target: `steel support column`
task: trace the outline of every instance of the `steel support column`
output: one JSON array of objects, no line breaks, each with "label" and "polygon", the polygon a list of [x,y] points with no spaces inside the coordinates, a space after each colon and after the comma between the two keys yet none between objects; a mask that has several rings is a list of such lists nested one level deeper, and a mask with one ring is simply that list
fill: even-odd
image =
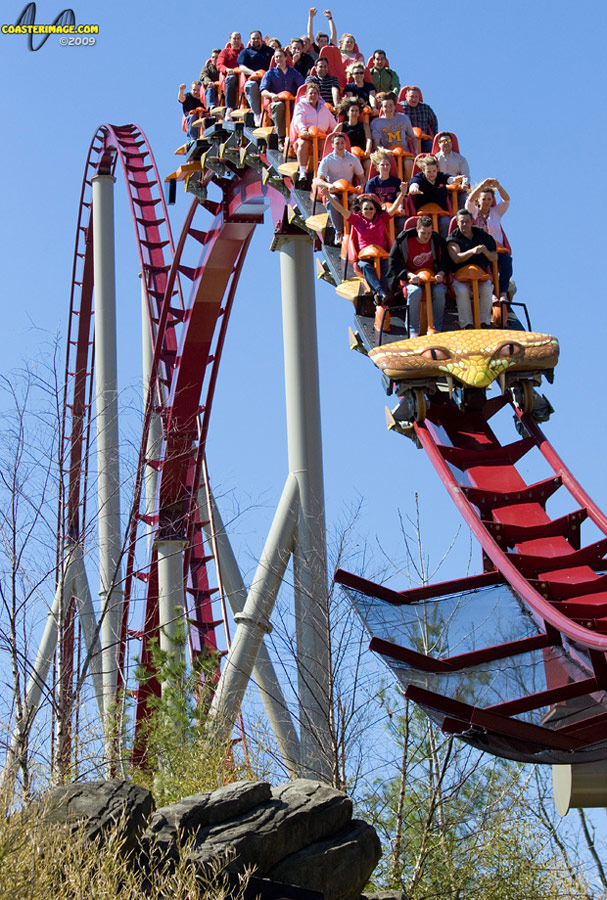
[{"label": "steel support column", "polygon": [[269,619],[292,551],[298,516],[298,484],[294,475],[289,475],[283,490],[243,611],[235,615],[237,628],[210,710],[217,723],[219,734],[226,739],[230,736],[240,710],[245,691],[264,635],[271,630]]},{"label": "steel support column", "polygon": [[115,283],[113,175],[101,174],[92,178],[93,216],[93,245],[95,300],[95,367],[98,479],[98,518],[102,648],[105,716],[111,713],[116,697],[119,647],[123,598],[123,588],[121,571],[122,539],[120,516],[119,438],[118,429],[116,296]]},{"label": "steel support column", "polygon": [[607,762],[603,760],[598,762],[569,765],[552,765],[554,802],[556,810],[561,816],[565,816],[570,809],[577,808],[595,808],[607,806]]},{"label": "steel support column", "polygon": [[330,668],[328,630],[328,601],[324,494],[314,270],[312,243],[309,236],[282,234],[276,242],[280,252],[287,426],[289,469],[298,481],[300,503],[293,558],[297,647],[298,682],[301,730],[300,737],[302,774],[329,780],[331,774],[329,688]]},{"label": "steel support column", "polygon": [[184,610],[185,600],[183,566],[183,551],[186,545],[182,540],[156,540],[155,545],[157,552],[159,629],[159,648],[170,656],[176,657],[180,652],[177,642],[179,625],[184,623]]},{"label": "steel support column", "polygon": [[[291,776],[295,777],[299,770],[299,739],[266,646],[262,640],[259,646],[252,673],[253,680],[257,686],[285,765]],[[214,539],[217,547],[218,563],[221,573],[226,598],[235,617],[243,612],[247,598],[247,590],[219,511],[209,487],[210,505],[209,509],[205,488],[199,491],[198,500],[205,536],[210,543]]]},{"label": "steel support column", "polygon": [[73,583],[72,592],[75,597],[87,654],[88,666],[93,684],[99,715],[102,721],[104,714],[102,657],[99,639],[99,627],[96,619],[93,602],[83,558],[82,546],[78,545],[74,548],[72,562]]}]

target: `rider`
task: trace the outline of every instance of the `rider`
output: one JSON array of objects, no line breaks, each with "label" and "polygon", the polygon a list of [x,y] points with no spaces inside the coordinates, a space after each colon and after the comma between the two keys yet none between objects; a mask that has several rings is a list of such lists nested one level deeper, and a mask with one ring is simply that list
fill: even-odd
[{"label": "rider", "polygon": [[[346,139],[342,132],[335,132],[332,137],[333,152],[323,158],[318,167],[318,176],[315,183],[321,187],[339,180],[344,179],[353,184],[355,178],[361,180],[365,177],[362,164],[356,155],[346,150]],[[336,232],[336,244],[340,244],[343,236],[343,217],[337,209],[330,205],[329,214]]]},{"label": "rider", "polygon": [[238,65],[240,69],[247,77],[245,84],[245,91],[249,105],[255,116],[255,124],[260,125],[262,116],[259,82],[255,77],[260,70],[267,71],[270,67],[273,56],[273,50],[264,43],[260,30],[254,30],[250,33],[249,44],[238,56]]},{"label": "rider", "polygon": [[449,267],[446,244],[439,234],[433,231],[432,220],[429,216],[420,216],[415,226],[400,233],[392,246],[388,263],[387,280],[391,290],[395,292],[402,286],[407,295],[409,307],[409,327],[410,337],[418,337],[420,330],[420,311],[423,294],[423,287],[418,273],[423,270],[430,271],[436,278],[431,287],[433,324],[436,331],[442,330],[446,288],[446,271]]},{"label": "rider", "polygon": [[[466,209],[460,209],[457,214],[457,226],[447,239],[447,245],[449,256],[457,268],[467,265],[476,265],[486,272],[489,265],[497,259],[496,243],[490,234],[473,225],[472,214]],[[453,284],[455,292],[460,328],[465,329],[474,328],[471,299],[472,284],[462,283],[455,278]],[[490,328],[492,319],[492,280],[478,282],[480,323],[482,328]]]},{"label": "rider", "polygon": [[226,107],[225,114],[225,119],[230,119],[232,111],[236,106],[238,101],[239,77],[238,73],[235,71],[238,67],[238,59],[240,52],[244,49],[242,44],[240,32],[236,31],[230,34],[229,42],[226,46],[219,54],[217,60],[217,68],[223,80],[223,87],[225,94]]},{"label": "rider", "polygon": [[[421,102],[421,92],[418,86],[407,86],[405,90],[405,100],[403,106],[403,110],[409,117],[413,126],[420,128],[422,132],[428,134],[432,137],[438,130],[438,123],[436,115],[432,108],[428,104]],[[424,139],[421,143],[421,152],[430,152],[432,148],[432,140]]]},{"label": "rider", "polygon": [[285,90],[295,96],[299,87],[304,83],[304,79],[296,69],[287,65],[285,50],[279,48],[274,51],[273,58],[275,65],[266,71],[260,83],[261,95],[270,100],[271,112],[279,138],[279,142],[283,141],[286,135],[286,126],[285,103],[278,95]]}]

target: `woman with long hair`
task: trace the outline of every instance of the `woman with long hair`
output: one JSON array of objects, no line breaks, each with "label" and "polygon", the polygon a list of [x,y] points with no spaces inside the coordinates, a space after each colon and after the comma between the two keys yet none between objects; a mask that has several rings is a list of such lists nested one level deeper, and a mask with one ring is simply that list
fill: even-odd
[{"label": "woman with long hair", "polygon": [[[322,187],[321,192],[327,200],[349,223],[351,229],[357,233],[359,248],[359,252],[368,247],[374,246],[389,253],[390,247],[390,240],[387,229],[388,221],[397,213],[405,194],[407,184],[403,183],[396,199],[389,209],[384,211],[378,198],[372,194],[363,194],[358,197],[351,210],[346,209],[337,198],[331,194],[328,187]],[[373,260],[359,260],[358,265],[378,304],[382,303],[388,292],[388,286],[386,278],[388,262],[388,258],[380,260],[380,276],[378,277]]]}]

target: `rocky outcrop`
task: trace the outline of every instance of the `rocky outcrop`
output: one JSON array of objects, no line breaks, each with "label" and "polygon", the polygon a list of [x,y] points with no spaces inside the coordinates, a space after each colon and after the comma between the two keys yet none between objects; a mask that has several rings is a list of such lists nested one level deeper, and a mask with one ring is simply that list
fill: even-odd
[{"label": "rocky outcrop", "polygon": [[191,835],[201,835],[217,824],[238,819],[271,799],[271,787],[268,783],[240,781],[230,784],[214,791],[190,796],[168,806],[160,808],[155,812],[143,837],[143,843],[155,852],[159,852],[175,856],[180,840]]},{"label": "rocky outcrop", "polygon": [[85,782],[55,787],[46,793],[43,804],[43,812],[46,820],[52,823],[71,823],[75,827],[82,825],[89,839],[103,842],[109,833],[118,831],[119,838],[124,841],[124,852],[129,853],[137,848],[155,806],[154,798],[147,789],[124,780],[112,780]]},{"label": "rocky outcrop", "polygon": [[267,872],[266,876],[273,880],[306,887],[323,893],[326,900],[347,900],[358,895],[367,882],[381,855],[381,845],[375,829],[363,821],[353,819],[347,827],[327,840],[316,842],[287,857]]},{"label": "rocky outcrop", "polygon": [[351,800],[344,794],[322,783],[302,779],[273,789],[269,800],[239,817],[200,831],[190,855],[192,861],[203,867],[214,858],[229,851],[236,854],[229,866],[230,871],[243,871],[247,867],[255,866],[256,873],[263,876],[283,859],[309,845],[339,832],[351,821],[352,809]]},{"label": "rocky outcrop", "polygon": [[[81,823],[91,839],[102,839],[110,828],[121,828],[127,851],[138,850],[132,857],[142,866],[152,853],[166,860],[177,859],[182,845],[187,841],[187,860],[200,872],[207,872],[217,859],[229,859],[227,870],[231,876],[253,870],[257,883],[268,886],[261,896],[297,896],[297,889],[319,892],[328,900],[359,900],[362,891],[381,855],[379,840],[373,828],[362,821],[352,819],[352,804],[347,795],[319,782],[301,779],[273,788],[263,782],[237,782],[213,791],[192,796],[154,811],[154,800],[149,791],[127,782],[114,781],[85,783],[56,788],[47,794],[44,808],[50,821]],[[292,891],[275,889],[278,884],[294,886]]]}]

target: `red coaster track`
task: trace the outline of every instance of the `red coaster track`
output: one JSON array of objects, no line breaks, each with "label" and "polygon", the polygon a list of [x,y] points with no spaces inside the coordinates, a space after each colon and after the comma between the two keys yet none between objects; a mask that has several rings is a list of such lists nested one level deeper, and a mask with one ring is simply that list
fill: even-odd
[{"label": "red coaster track", "polygon": [[[519,415],[525,436],[502,446],[488,422],[508,402],[504,395],[487,401],[480,409],[461,409],[448,399],[431,404],[426,422],[416,424],[415,433],[463,518],[483,548],[487,574],[401,593],[384,589],[340,570],[335,579],[358,594],[355,600],[375,636],[370,646],[384,656],[406,686],[406,696],[421,705],[447,731],[498,755],[527,761],[564,763],[596,761],[607,756],[607,578],[603,573],[607,537],[583,548],[580,541],[581,523],[588,518],[607,536],[607,520],[554,451],[531,415]],[[475,649],[453,655],[434,657],[417,647],[403,646],[395,635],[396,611],[389,624],[378,610],[386,602],[407,616],[406,607],[423,609],[418,618],[425,621],[437,598],[445,598],[452,616],[458,596],[462,602],[461,615],[470,617],[468,643],[474,645],[475,625],[488,615],[487,634],[493,641],[507,621],[512,626],[512,596],[518,601],[518,633],[512,629],[505,642]],[[528,485],[515,465],[537,447],[553,469],[551,477]],[[562,517],[550,518],[545,507],[554,492],[565,489],[578,508]],[[464,613],[465,599],[475,598],[475,622],[470,610]],[[488,689],[487,673],[496,679]],[[498,585],[509,585],[508,591],[499,591]]]},{"label": "red coaster track", "polygon": [[[90,440],[92,381],[94,361],[91,178],[101,172],[114,174],[119,160],[128,188],[146,298],[153,359],[128,530],[119,685],[127,683],[124,670],[130,606],[135,578],[144,583],[146,596],[142,630],[129,635],[142,638],[141,663],[151,669],[150,642],[158,637],[157,570],[154,550],[145,571],[136,569],[135,558],[142,523],[153,526],[159,539],[182,538],[187,544],[183,570],[189,596],[190,646],[193,653],[218,649],[214,629],[225,621],[214,614],[211,599],[219,590],[208,582],[207,563],[213,559],[212,550],[205,547],[196,499],[204,470],[204,452],[221,353],[238,280],[255,226],[263,221],[263,215],[240,212],[251,199],[264,197],[269,191],[253,169],[242,170],[238,178],[224,179],[206,172],[203,185],[213,180],[222,190],[223,201],[192,202],[176,246],[173,241],[158,171],[145,136],[137,126],[101,126],[94,137],[87,159],[81,195],[73,271],[65,381],[63,441],[68,501],[64,511],[66,532],[73,541],[84,542],[86,531],[86,486]],[[147,465],[159,471],[156,510],[151,518],[142,508],[142,486]],[[162,453],[156,460],[145,457],[152,414],[161,416],[163,434]],[[145,717],[150,695],[159,693],[159,683],[152,677],[137,691],[137,723]],[[197,266],[188,268],[181,260],[193,244],[200,251]],[[193,223],[205,210],[213,216],[209,230],[197,229]],[[271,190],[279,212],[285,199]],[[182,278],[188,283],[187,295],[181,286]]]}]

